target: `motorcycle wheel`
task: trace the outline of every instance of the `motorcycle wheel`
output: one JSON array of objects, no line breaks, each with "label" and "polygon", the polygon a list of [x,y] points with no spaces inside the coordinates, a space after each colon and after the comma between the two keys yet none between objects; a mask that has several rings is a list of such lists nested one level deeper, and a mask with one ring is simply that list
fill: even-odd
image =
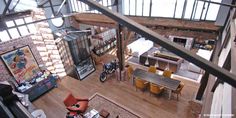
[{"label": "motorcycle wheel", "polygon": [[100,80],[102,83],[105,82],[106,78],[107,80],[106,73],[104,72],[100,74]]}]

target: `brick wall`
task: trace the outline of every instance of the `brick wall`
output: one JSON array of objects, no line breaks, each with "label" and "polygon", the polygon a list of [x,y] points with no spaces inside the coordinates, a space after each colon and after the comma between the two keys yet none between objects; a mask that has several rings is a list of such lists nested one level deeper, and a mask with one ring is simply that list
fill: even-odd
[{"label": "brick wall", "polygon": [[[33,55],[34,55],[36,60],[38,64],[42,64],[44,63],[41,56],[40,55],[37,49],[37,45],[34,44],[32,39],[30,34],[29,36],[28,34],[28,36],[23,37],[0,43],[0,55],[4,53],[9,51],[14,50],[14,45],[17,48],[22,47],[26,45],[28,45],[29,46],[31,50]],[[5,65],[4,64],[4,63],[1,59],[0,61],[0,81],[8,80],[8,79],[12,77],[12,76]]]},{"label": "brick wall", "polygon": [[[6,52],[10,51],[14,49],[13,47],[17,47],[15,48],[21,47],[27,45],[31,48],[33,54],[38,64],[45,66],[47,69],[53,73],[55,73],[61,77],[66,75],[65,69],[64,67],[69,63],[62,63],[67,60],[65,60],[60,53],[59,49],[54,40],[54,37],[47,21],[43,21],[35,24],[38,33],[11,40],[9,41],[0,43],[0,55]],[[12,77],[10,73],[7,68],[2,61],[1,59],[0,62],[0,81],[3,81],[8,79]],[[38,9],[33,12],[32,13],[32,17],[34,21],[44,19],[46,19],[44,11],[42,9]],[[63,61],[62,62],[62,57],[63,59]]]},{"label": "brick wall", "polygon": [[[35,24],[36,28],[39,33],[39,35],[35,36],[34,40],[40,42],[42,47],[39,51],[39,52],[41,55],[45,65],[47,68],[49,70],[54,73],[55,73],[61,77],[66,75],[65,69],[60,55],[59,50],[55,42],[54,37],[48,23],[49,22],[45,20],[45,21],[40,22]],[[39,20],[46,19],[46,17],[43,9],[38,9],[34,11],[33,16],[33,20]],[[40,37],[42,38],[37,38]]]}]

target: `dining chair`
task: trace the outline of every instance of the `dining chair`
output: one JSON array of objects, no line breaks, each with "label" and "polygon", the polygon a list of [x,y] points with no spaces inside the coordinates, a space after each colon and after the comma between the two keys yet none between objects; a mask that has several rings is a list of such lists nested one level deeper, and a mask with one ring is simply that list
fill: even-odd
[{"label": "dining chair", "polygon": [[133,67],[129,65],[127,69],[128,80],[133,79],[132,76],[133,78],[133,71],[134,71]]},{"label": "dining chair", "polygon": [[150,95],[153,94],[157,95],[163,92],[164,88],[164,87],[159,86],[153,83],[150,83]]},{"label": "dining chair", "polygon": [[156,73],[157,70],[155,66],[151,66],[148,68],[148,72],[155,73]]},{"label": "dining chair", "polygon": [[171,78],[172,72],[169,70],[164,70],[163,74],[161,74],[165,77]]},{"label": "dining chair", "polygon": [[144,91],[148,86],[149,82],[145,81],[138,77],[135,79],[135,84],[136,90],[136,92],[138,88],[139,89],[143,91],[144,93]]},{"label": "dining chair", "polygon": [[185,83],[181,82],[177,89],[175,91],[171,91],[177,95],[177,99],[178,101],[178,96],[181,95],[181,92],[184,86],[184,84]]}]

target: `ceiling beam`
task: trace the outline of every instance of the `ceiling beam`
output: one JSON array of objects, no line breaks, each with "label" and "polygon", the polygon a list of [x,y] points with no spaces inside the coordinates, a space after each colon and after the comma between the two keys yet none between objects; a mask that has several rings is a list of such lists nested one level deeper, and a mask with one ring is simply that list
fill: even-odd
[{"label": "ceiling beam", "polygon": [[96,9],[100,12],[111,18],[116,21],[120,24],[127,27],[132,30],[138,33],[157,44],[158,44],[175,54],[196,65],[200,67],[210,73],[216,76],[223,81],[226,82],[234,87],[236,87],[236,75],[232,73],[231,73],[225,69],[224,69],[213,63],[208,61],[192,52],[177,44],[168,40],[168,39],[141,25],[134,21],[124,16],[105,7],[94,1],[90,0],[79,0],[90,6]]},{"label": "ceiling beam", "polygon": [[[159,26],[175,28],[181,29],[194,30],[209,32],[216,32],[221,28],[215,25],[214,26],[214,22],[204,21],[194,21],[177,19],[169,18],[152,18],[148,17],[130,16],[126,16],[129,18],[135,21],[140,24],[147,26]],[[116,26],[117,26],[117,22],[106,16],[102,14],[86,13],[81,13],[74,16],[76,20],[82,23],[85,22],[85,23],[88,22],[93,23],[91,22],[98,23],[110,24]]]},{"label": "ceiling beam", "polygon": [[38,7],[41,7],[50,1],[46,0],[42,0],[39,2],[37,2]]},{"label": "ceiling beam", "polygon": [[3,17],[5,16],[9,6],[10,6],[10,5],[12,1],[13,0],[8,0],[7,4],[6,5],[2,14],[2,18]]},{"label": "ceiling beam", "polygon": [[30,15],[32,11],[30,10],[25,10],[27,11],[15,12],[7,14],[4,16],[4,20],[8,20],[17,18],[24,17],[27,15]]}]

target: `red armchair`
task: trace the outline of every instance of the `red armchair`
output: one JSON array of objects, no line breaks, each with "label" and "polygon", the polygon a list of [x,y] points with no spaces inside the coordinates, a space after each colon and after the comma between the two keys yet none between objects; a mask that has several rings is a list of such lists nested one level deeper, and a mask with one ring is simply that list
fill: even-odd
[{"label": "red armchair", "polygon": [[88,106],[88,99],[76,98],[70,93],[64,100],[65,101],[63,101],[65,105],[69,111],[74,113],[76,113],[74,114],[79,113],[77,114],[85,112]]}]

